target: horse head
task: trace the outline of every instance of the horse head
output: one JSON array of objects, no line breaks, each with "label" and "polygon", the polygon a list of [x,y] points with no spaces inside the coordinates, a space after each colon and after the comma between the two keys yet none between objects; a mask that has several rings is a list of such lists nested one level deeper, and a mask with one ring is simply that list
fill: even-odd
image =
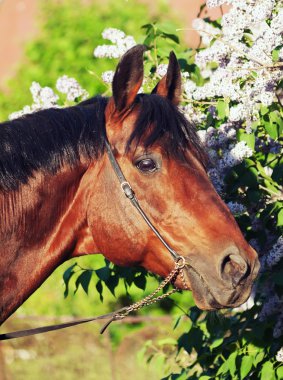
[{"label": "horse head", "polygon": [[[258,273],[259,265],[256,253],[243,236],[233,216],[212,185],[205,170],[205,153],[198,139],[195,129],[178,108],[181,96],[181,72],[175,55],[171,52],[167,73],[156,86],[151,94],[138,94],[143,81],[143,46],[137,45],[123,56],[116,70],[112,85],[113,95],[108,101],[105,111],[106,135],[119,166],[132,187],[143,209],[160,233],[175,251],[186,259],[185,285],[179,275],[175,283],[178,287],[192,290],[197,305],[203,309],[213,309],[238,306],[248,298],[253,281]],[[128,201],[121,189],[108,157],[105,151],[96,167],[96,174],[92,181],[91,192],[88,197],[87,222],[97,249],[108,259],[116,264],[129,266],[140,265],[157,275],[167,276],[174,266],[174,260],[168,251]],[[92,177],[91,167],[87,176]]]}]

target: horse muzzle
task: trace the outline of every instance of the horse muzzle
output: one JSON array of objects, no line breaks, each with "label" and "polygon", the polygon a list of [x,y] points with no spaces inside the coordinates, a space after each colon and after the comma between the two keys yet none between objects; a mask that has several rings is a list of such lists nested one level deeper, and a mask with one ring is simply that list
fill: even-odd
[{"label": "horse muzzle", "polygon": [[207,310],[212,310],[226,308],[234,308],[239,306],[245,302],[250,296],[252,285],[259,271],[260,266],[258,258],[255,257],[252,264],[239,255],[230,254],[225,256],[221,263],[220,268],[216,276],[210,274],[211,268],[208,268],[207,272],[202,269],[201,271],[194,267],[189,265],[185,269],[185,276],[194,297],[196,304],[200,309]]}]

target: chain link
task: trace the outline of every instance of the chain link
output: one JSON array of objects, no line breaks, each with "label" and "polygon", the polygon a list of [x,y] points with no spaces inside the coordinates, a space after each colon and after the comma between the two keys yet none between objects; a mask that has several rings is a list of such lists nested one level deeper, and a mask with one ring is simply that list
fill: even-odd
[{"label": "chain link", "polygon": [[151,305],[165,298],[180,290],[175,288],[159,296],[155,297],[167,284],[173,280],[175,281],[180,273],[181,280],[186,290],[187,287],[184,276],[183,270],[186,264],[184,257],[180,256],[175,262],[175,267],[161,283],[157,288],[157,289],[143,299],[129,306],[123,311],[116,314],[113,319],[115,320],[119,320],[123,319],[127,316],[132,312],[141,309],[142,307]]}]

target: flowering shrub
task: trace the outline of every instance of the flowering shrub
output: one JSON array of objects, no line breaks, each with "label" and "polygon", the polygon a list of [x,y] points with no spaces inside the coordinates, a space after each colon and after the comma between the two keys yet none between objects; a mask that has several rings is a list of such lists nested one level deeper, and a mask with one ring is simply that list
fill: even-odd
[{"label": "flowering shrub", "polygon": [[[209,154],[211,165],[208,172],[216,189],[221,195],[236,218],[246,238],[260,255],[262,269],[251,299],[239,309],[227,312],[216,321],[208,314],[200,311],[194,307],[179,318],[175,326],[182,334],[177,341],[170,340],[171,355],[175,356],[179,370],[163,379],[283,379],[283,373],[283,235],[283,112],[282,108],[283,100],[283,6],[281,0],[207,0],[207,6],[212,7],[227,3],[231,5],[230,11],[217,21],[197,19],[193,24],[202,37],[202,47],[196,52],[183,48],[180,44],[175,28],[167,24],[148,24],[144,26],[145,36],[144,44],[148,47],[145,57],[145,78],[142,90],[152,89],[166,71],[169,51],[173,48],[177,53],[182,70],[184,92],[182,109],[189,119],[196,123],[199,135]],[[31,88],[34,104],[20,112],[30,112],[40,108],[66,104],[83,99],[87,94],[74,79],[63,76],[57,80],[57,90],[67,97],[63,100],[49,88],[42,88],[35,82]],[[121,276],[129,286],[132,282],[144,290],[146,283],[145,271],[130,272],[132,276],[107,262],[105,267],[95,271],[98,278],[96,287],[102,298],[104,283],[113,293]],[[101,59],[117,58],[135,44],[134,38],[117,29],[107,28],[102,37],[111,43],[95,47],[94,56]],[[80,285],[87,291],[92,275],[84,269],[76,281],[76,288]],[[64,278],[68,290],[70,278],[76,273],[74,264],[65,274]],[[102,74],[102,80],[110,86],[114,73],[108,70]],[[165,363],[169,352],[161,347],[156,355],[163,355]]]}]

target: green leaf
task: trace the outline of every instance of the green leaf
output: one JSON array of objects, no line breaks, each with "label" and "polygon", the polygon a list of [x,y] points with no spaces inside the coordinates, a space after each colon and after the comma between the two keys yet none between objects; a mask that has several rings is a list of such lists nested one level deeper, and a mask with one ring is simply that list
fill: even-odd
[{"label": "green leaf", "polygon": [[229,365],[227,361],[228,360],[224,361],[222,365],[219,368],[216,374],[217,376],[223,374],[227,373],[229,369]]},{"label": "green leaf", "polygon": [[103,281],[99,280],[96,285],[96,288],[100,296],[100,301],[103,302],[103,293],[102,295],[103,291],[103,287],[102,282]]},{"label": "green leaf", "polygon": [[279,61],[280,51],[283,46],[283,45],[280,45],[276,47],[272,52],[272,58],[273,62],[277,62]]},{"label": "green leaf", "polygon": [[245,379],[245,378],[250,371],[252,367],[254,358],[253,356],[244,356],[241,361],[241,365],[240,372],[241,379]]},{"label": "green leaf", "polygon": [[134,281],[133,281],[135,285],[139,288],[143,290],[145,290],[146,286],[146,280],[145,276],[141,274],[141,275],[138,276],[134,278]]},{"label": "green leaf", "polygon": [[238,356],[238,352],[236,351],[231,354],[227,360],[229,371],[232,377],[234,377],[237,369],[236,360]]},{"label": "green leaf", "polygon": [[88,290],[90,281],[92,276],[92,271],[88,270],[85,270],[77,279],[75,284],[76,286],[75,293],[76,293],[79,287],[80,284],[87,295],[88,294]]},{"label": "green leaf", "polygon": [[263,117],[264,115],[268,114],[269,110],[269,108],[268,107],[264,105],[260,105],[260,112]]},{"label": "green leaf", "polygon": [[160,32],[168,34],[175,34],[176,32],[176,27],[173,23],[167,22],[163,22],[161,23],[157,23],[155,24],[156,28],[158,28]]},{"label": "green leaf", "polygon": [[178,326],[181,320],[182,316],[180,316],[176,319],[173,329],[175,330]]},{"label": "green leaf", "polygon": [[226,102],[222,100],[218,100],[217,105],[216,107],[219,119],[222,119],[229,116],[229,104]]},{"label": "green leaf", "polygon": [[220,346],[223,342],[223,338],[218,338],[220,339],[216,339],[210,346],[210,348],[211,350],[215,348]]},{"label": "green leaf", "polygon": [[179,37],[174,34],[162,33],[162,35],[163,37],[171,40],[178,44],[179,42]]},{"label": "green leaf", "polygon": [[277,215],[277,225],[278,227],[283,226],[283,208],[281,208]]},{"label": "green leaf", "polygon": [[279,379],[283,379],[283,365],[281,365],[281,366],[277,368],[276,373],[276,374],[278,378]]},{"label": "green leaf", "polygon": [[261,372],[261,376],[260,379],[263,380],[273,380],[275,378],[274,373],[273,365],[272,363],[268,361],[263,364]]},{"label": "green leaf", "polygon": [[75,272],[74,269],[77,265],[77,263],[75,263],[66,270],[63,275],[63,279],[65,284],[64,298],[66,298],[68,296],[69,290],[69,282],[71,278]]},{"label": "green leaf", "polygon": [[265,356],[265,355],[264,351],[262,351],[258,353],[254,359],[253,364],[255,368],[260,362],[262,362]]},{"label": "green leaf", "polygon": [[112,294],[115,296],[115,290],[119,283],[119,276],[117,275],[113,275],[111,276],[110,276],[108,280],[105,281],[105,284]]},{"label": "green leaf", "polygon": [[249,133],[251,134],[246,133],[242,130],[239,129],[237,132],[237,135],[238,141],[245,141],[248,147],[249,147],[254,150],[255,144],[255,134],[253,133]]},{"label": "green leaf", "polygon": [[100,280],[104,281],[105,283],[108,280],[111,274],[111,269],[108,267],[103,267],[95,271]]},{"label": "green leaf", "polygon": [[278,138],[279,138],[283,131],[283,120],[280,115],[278,111],[273,111],[268,114],[268,119],[270,120],[265,120],[264,122],[264,126],[267,132],[270,136],[272,138],[276,140]]}]

